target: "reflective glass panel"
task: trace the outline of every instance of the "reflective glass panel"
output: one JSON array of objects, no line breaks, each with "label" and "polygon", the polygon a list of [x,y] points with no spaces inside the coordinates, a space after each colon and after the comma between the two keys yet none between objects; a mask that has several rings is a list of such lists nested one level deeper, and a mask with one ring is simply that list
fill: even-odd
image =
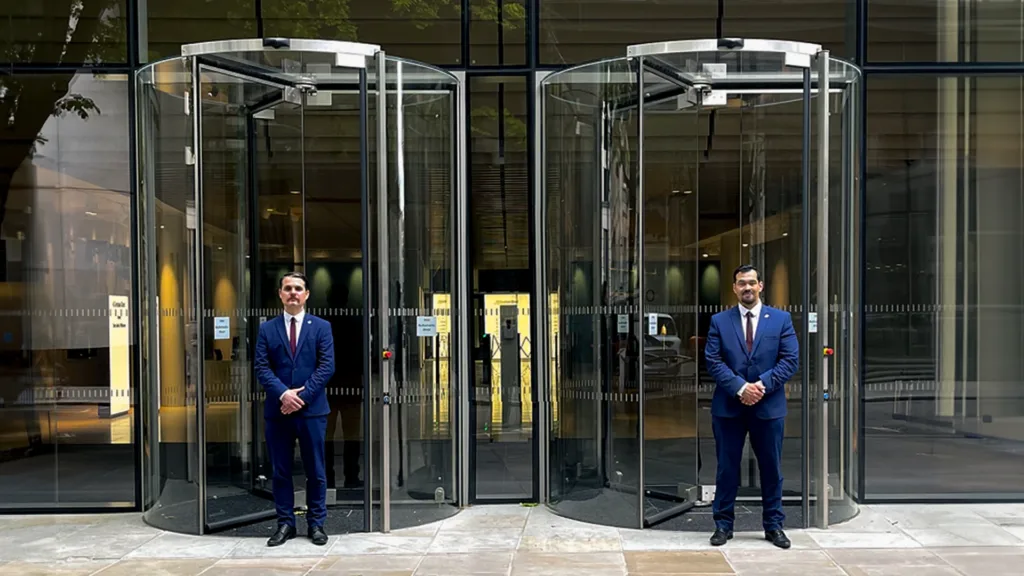
[{"label": "reflective glass panel", "polygon": [[129,145],[128,80],[124,74],[74,73],[0,76],[0,115],[5,118],[0,137],[0,431],[0,507],[103,506],[134,507],[136,494],[134,445],[136,402],[131,356],[135,353],[132,212]]},{"label": "reflective glass panel", "polygon": [[1019,448],[1024,401],[1021,389],[1021,294],[1015,287],[1019,275],[1022,232],[1024,175],[1020,160],[1024,144],[1022,91],[1019,77],[965,77],[878,78],[868,82],[868,146],[865,218],[865,291],[864,410],[865,494],[869,497],[944,497],[973,498],[1019,494],[1024,461],[1006,456]]},{"label": "reflective glass panel", "polygon": [[640,526],[640,503],[639,338],[643,338],[638,276],[643,271],[638,244],[638,124],[636,101],[639,93],[635,65],[625,59],[576,68],[548,78],[543,86],[545,211],[544,232],[550,314],[548,324],[551,359],[550,501],[557,513],[590,522],[634,528]]}]

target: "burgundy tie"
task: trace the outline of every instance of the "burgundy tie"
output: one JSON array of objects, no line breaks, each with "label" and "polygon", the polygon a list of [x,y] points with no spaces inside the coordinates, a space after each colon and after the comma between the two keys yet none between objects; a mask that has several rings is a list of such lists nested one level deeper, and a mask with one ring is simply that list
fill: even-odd
[{"label": "burgundy tie", "polygon": [[[291,353],[293,357],[296,352],[297,345],[296,336],[296,318],[292,316],[291,320],[290,333],[290,343]],[[749,334],[748,339],[749,341]]]},{"label": "burgundy tie", "polygon": [[752,352],[753,344],[753,331],[752,322],[753,314],[749,310],[746,314],[747,323],[746,326],[746,343],[748,350],[748,352]]}]

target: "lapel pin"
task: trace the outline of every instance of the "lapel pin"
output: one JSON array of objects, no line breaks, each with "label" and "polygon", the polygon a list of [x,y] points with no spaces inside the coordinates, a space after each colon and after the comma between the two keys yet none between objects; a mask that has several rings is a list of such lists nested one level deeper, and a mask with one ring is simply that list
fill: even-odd
[{"label": "lapel pin", "polygon": [[769,318],[769,314],[766,313],[764,316],[764,318]]}]

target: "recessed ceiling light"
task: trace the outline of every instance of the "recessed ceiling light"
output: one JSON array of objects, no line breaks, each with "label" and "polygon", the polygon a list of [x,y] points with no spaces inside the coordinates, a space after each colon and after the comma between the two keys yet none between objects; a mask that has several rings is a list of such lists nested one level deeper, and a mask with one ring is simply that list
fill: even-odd
[{"label": "recessed ceiling light", "polygon": [[295,195],[299,195],[300,193],[300,191],[298,190],[292,190],[291,189],[290,194]]},{"label": "recessed ceiling light", "polygon": [[97,213],[92,211],[86,211],[85,214],[89,216],[97,216]]},{"label": "recessed ceiling light", "polygon": [[787,237],[788,236],[788,232],[784,232],[782,235],[783,237]]},{"label": "recessed ceiling light", "polygon": [[705,258],[708,258],[709,255],[706,253],[705,252],[702,256]]},{"label": "recessed ceiling light", "polygon": [[742,247],[748,247],[749,245],[748,243],[744,243],[743,242]]}]

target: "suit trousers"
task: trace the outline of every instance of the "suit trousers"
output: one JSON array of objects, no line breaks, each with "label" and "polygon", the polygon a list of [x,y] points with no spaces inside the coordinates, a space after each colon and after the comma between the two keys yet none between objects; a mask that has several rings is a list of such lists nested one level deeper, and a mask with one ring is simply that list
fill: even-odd
[{"label": "suit trousers", "polygon": [[735,504],[741,476],[743,448],[748,434],[759,467],[763,509],[762,520],[764,530],[782,529],[785,517],[782,507],[782,494],[783,478],[781,470],[781,457],[784,434],[785,418],[761,419],[755,416],[752,410],[745,410],[743,414],[734,418],[712,417],[712,425],[716,446],[717,461],[716,493],[713,505],[713,518],[718,529],[732,531],[735,518]]},{"label": "suit trousers", "polygon": [[292,416],[281,418],[266,419],[266,440],[273,470],[273,494],[279,523],[295,527],[293,471],[295,441],[298,440],[306,477],[307,526],[323,526],[326,519],[326,495],[327,485],[325,467],[325,442],[327,422],[327,416],[312,417]]}]

